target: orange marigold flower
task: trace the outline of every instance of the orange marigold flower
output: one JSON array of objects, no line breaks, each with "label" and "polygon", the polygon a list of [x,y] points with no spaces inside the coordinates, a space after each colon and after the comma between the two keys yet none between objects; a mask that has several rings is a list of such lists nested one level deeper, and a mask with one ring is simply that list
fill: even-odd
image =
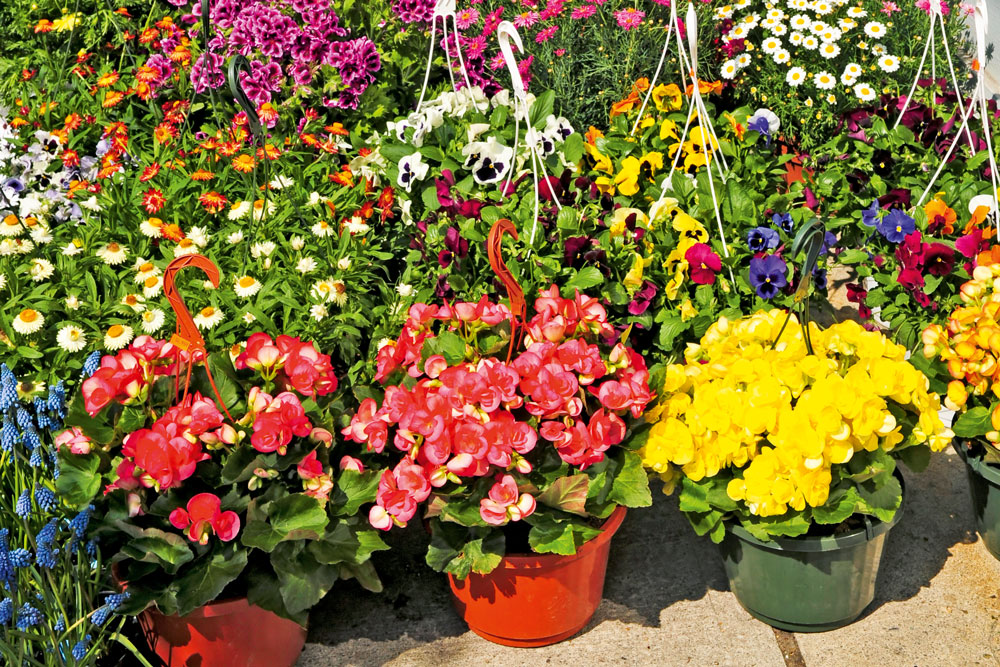
[{"label": "orange marigold flower", "polygon": [[175,223],[170,223],[163,225],[161,232],[164,238],[175,242],[179,242],[185,238],[185,234],[179,225]]},{"label": "orange marigold flower", "polygon": [[168,145],[177,137],[179,133],[176,127],[168,123],[165,122],[158,124],[154,131],[154,139],[156,143],[163,145]]},{"label": "orange marigold flower", "polygon": [[119,81],[120,77],[119,73],[116,71],[111,71],[100,76],[97,81],[97,86],[100,88],[107,88],[112,86]]},{"label": "orange marigold flower", "polygon": [[117,105],[124,99],[125,95],[123,92],[117,91],[108,91],[102,104],[102,108],[111,108]]},{"label": "orange marigold flower", "polygon": [[924,206],[924,210],[927,216],[929,234],[950,234],[954,232],[954,224],[957,219],[957,215],[955,211],[949,207],[942,199],[936,197],[930,201]]},{"label": "orange marigold flower", "polygon": [[248,173],[254,169],[256,162],[252,156],[247,154],[242,154],[235,157],[232,161],[232,165],[234,169],[242,173]]},{"label": "orange marigold flower", "polygon": [[166,202],[165,198],[160,190],[153,188],[151,188],[142,194],[142,204],[146,211],[151,214],[154,214],[158,212],[162,209]]},{"label": "orange marigold flower", "polygon": [[210,191],[203,194],[198,198],[200,202],[209,214],[216,214],[228,204],[227,198],[223,195],[215,191]]},{"label": "orange marigold flower", "polygon": [[159,37],[159,31],[154,28],[147,28],[140,33],[139,40],[140,44],[146,44],[151,42],[155,40]]},{"label": "orange marigold flower", "polygon": [[202,169],[199,169],[191,174],[190,178],[195,181],[208,181],[214,178],[214,173],[210,171]]},{"label": "orange marigold flower", "polygon": [[41,19],[36,25],[34,29],[34,33],[46,33],[52,31],[54,28],[54,23],[47,19]]},{"label": "orange marigold flower", "polygon": [[151,180],[160,173],[161,167],[159,164],[154,162],[143,170],[142,174],[139,179],[140,182],[147,182]]},{"label": "orange marigold flower", "polygon": [[336,122],[331,125],[324,126],[324,129],[331,134],[339,136],[347,136],[351,133],[340,122]]},{"label": "orange marigold flower", "polygon": [[65,167],[72,167],[79,166],[80,162],[79,157],[77,151],[73,150],[65,150],[62,156],[62,160]]},{"label": "orange marigold flower", "polygon": [[68,131],[77,130],[82,124],[82,118],[79,114],[75,113],[70,113],[65,119],[65,129]]}]

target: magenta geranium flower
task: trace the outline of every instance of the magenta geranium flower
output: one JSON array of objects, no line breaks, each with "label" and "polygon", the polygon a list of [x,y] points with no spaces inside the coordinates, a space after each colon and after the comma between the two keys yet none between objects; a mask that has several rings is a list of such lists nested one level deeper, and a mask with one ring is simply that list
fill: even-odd
[{"label": "magenta geranium flower", "polygon": [[690,264],[690,275],[693,282],[704,285],[714,284],[717,274],[722,268],[720,257],[705,243],[696,243],[685,252],[685,260]]},{"label": "magenta geranium flower", "polygon": [[629,30],[640,26],[646,15],[644,12],[634,8],[627,9],[615,12],[614,15],[619,26],[625,30]]}]

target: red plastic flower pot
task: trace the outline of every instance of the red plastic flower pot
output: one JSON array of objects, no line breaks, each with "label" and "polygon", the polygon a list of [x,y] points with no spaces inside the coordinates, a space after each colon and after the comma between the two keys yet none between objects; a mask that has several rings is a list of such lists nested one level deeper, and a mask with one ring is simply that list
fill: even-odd
[{"label": "red plastic flower pot", "polygon": [[605,522],[602,533],[579,548],[576,554],[567,556],[551,554],[505,556],[494,571],[486,575],[472,574],[462,581],[448,574],[456,608],[473,632],[494,643],[517,647],[538,647],[556,643],[578,633],[589,621],[601,602],[611,539],[622,524],[627,510],[619,506]]},{"label": "red plastic flower pot", "polygon": [[144,611],[139,618],[149,646],[168,667],[187,667],[197,665],[205,667],[291,667],[298,659],[306,641],[306,630],[295,622],[278,616],[241,598],[233,600],[210,603],[183,617],[175,615],[167,616],[152,609]]}]

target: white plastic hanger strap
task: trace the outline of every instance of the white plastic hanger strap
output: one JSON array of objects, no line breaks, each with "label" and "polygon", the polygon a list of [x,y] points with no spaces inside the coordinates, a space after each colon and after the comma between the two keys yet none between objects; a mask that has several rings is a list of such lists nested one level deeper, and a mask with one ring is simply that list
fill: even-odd
[{"label": "white plastic hanger strap", "polygon": [[432,17],[430,29],[431,37],[424,80],[416,111],[419,112],[425,98],[429,82],[430,72],[434,57],[434,50],[437,31],[437,23],[440,18],[442,37],[442,45],[444,49],[449,76],[451,80],[453,90],[458,90],[454,75],[454,70],[448,45],[449,32],[447,18],[451,19],[453,42],[456,50],[461,71],[467,88],[472,88],[462,54],[461,43],[461,37],[458,31],[456,15],[456,0],[438,0]]}]

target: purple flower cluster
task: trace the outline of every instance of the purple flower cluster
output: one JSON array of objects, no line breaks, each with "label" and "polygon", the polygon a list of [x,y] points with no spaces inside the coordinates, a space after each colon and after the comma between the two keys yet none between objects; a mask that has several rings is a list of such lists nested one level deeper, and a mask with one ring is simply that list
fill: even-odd
[{"label": "purple flower cluster", "polygon": [[[230,57],[239,53],[250,59],[250,73],[241,73],[241,80],[248,97],[259,105],[269,102],[291,82],[294,91],[312,92],[308,88],[324,67],[332,68],[340,80],[340,89],[331,97],[322,99],[326,106],[356,108],[361,95],[374,80],[382,62],[375,46],[367,37],[350,38],[350,32],[340,25],[340,19],[327,0],[214,0],[209,10],[214,33],[208,43],[208,51],[197,57],[190,76],[197,92],[220,87],[226,82],[221,66]],[[185,18],[198,20],[194,15]]]},{"label": "purple flower cluster", "polygon": [[417,23],[430,22],[432,18],[436,3],[435,0],[396,0],[392,8],[393,12],[405,23]]}]

